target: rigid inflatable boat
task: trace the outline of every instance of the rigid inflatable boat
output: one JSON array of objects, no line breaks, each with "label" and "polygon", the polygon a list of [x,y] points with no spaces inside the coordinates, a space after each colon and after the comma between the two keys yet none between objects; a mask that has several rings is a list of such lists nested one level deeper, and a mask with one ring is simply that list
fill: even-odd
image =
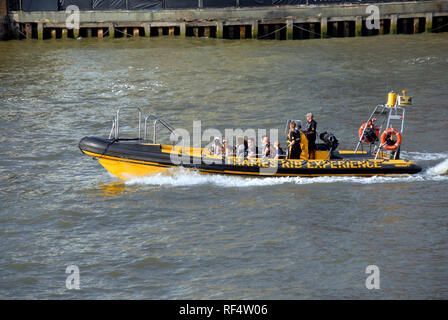
[{"label": "rigid inflatable boat", "polygon": [[[157,135],[161,128],[173,135],[177,135],[175,128],[163,119],[152,114],[144,116],[144,135],[141,137],[142,111],[140,107],[120,107],[112,122],[112,128],[108,138],[96,137],[84,137],[79,143],[80,150],[85,154],[97,159],[101,165],[114,175],[124,180],[168,172],[173,168],[182,167],[201,173],[252,176],[333,176],[354,175],[365,176],[414,174],[423,170],[415,162],[399,158],[405,115],[405,106],[411,105],[411,99],[404,90],[401,96],[391,91],[388,95],[388,101],[383,105],[377,105],[366,122],[362,124],[358,131],[358,140],[354,150],[337,150],[338,142],[333,134],[324,132],[320,134],[321,143],[316,144],[317,148],[314,159],[309,159],[307,137],[302,132],[300,142],[302,151],[299,159],[288,159],[288,155],[283,159],[267,158],[260,155],[250,156],[224,156],[209,154],[205,147],[193,147],[179,143],[165,144],[159,141]],[[120,138],[120,113],[124,110],[135,108],[138,112],[138,137],[131,139]],[[150,120],[153,120],[153,134],[150,140],[147,128]],[[300,127],[302,123],[298,120],[288,119],[286,127],[292,120]]]}]

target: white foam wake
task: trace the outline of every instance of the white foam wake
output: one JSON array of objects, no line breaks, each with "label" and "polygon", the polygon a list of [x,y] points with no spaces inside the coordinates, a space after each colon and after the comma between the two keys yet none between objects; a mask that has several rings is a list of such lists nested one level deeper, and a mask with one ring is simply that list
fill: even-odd
[{"label": "white foam wake", "polygon": [[125,182],[129,185],[140,184],[160,186],[177,187],[205,185],[212,185],[225,188],[234,188],[259,187],[286,184],[295,184],[299,185],[316,184],[343,183],[366,184],[398,183],[407,182],[439,181],[448,180],[448,158],[446,160],[434,166],[427,169],[421,173],[413,175],[393,176],[380,176],[366,177],[346,176],[336,177],[326,176],[307,178],[309,177],[248,177],[217,175],[205,175],[181,168],[172,170],[167,175],[159,174],[151,177],[135,178]]},{"label": "white foam wake", "polygon": [[447,152],[439,153],[432,153],[414,152],[410,152],[402,151],[401,154],[400,158],[401,158],[414,161],[428,161],[444,159],[448,159],[448,154]]},{"label": "white foam wake", "polygon": [[444,176],[448,175],[448,158],[442,162],[434,166],[427,169],[427,174],[431,176]]}]

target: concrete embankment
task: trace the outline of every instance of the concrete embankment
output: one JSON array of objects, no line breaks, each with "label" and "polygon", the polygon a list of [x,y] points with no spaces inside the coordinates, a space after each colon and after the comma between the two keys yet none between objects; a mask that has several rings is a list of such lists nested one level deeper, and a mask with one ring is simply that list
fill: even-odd
[{"label": "concrete embankment", "polygon": [[371,29],[369,20],[372,13],[366,8],[373,3],[357,4],[307,5],[267,7],[193,9],[175,10],[150,10],[80,11],[80,24],[78,28],[72,29],[67,28],[66,23],[68,15],[65,11],[45,11],[35,12],[13,11],[9,12],[9,19],[14,23],[15,37],[21,39],[49,39],[91,37],[101,38],[174,36],[187,37],[210,37],[230,39],[274,39],[285,40],[319,38],[366,36],[389,34],[411,34],[427,32],[448,32],[448,1],[415,1],[412,2],[375,3],[379,10],[379,27]]}]

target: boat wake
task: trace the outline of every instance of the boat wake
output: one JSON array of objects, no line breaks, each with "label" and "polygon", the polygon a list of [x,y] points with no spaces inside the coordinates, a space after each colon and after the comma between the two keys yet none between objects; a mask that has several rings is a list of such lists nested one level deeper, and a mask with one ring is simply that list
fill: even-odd
[{"label": "boat wake", "polygon": [[[383,176],[363,177],[349,176],[333,177],[329,176],[311,177],[248,177],[217,175],[206,175],[181,168],[177,168],[170,171],[169,174],[161,174],[149,177],[136,178],[124,182],[128,185],[134,185],[139,184],[161,186],[178,187],[208,185],[212,185],[225,188],[230,188],[259,187],[286,184],[295,184],[299,185],[314,184],[343,183],[368,184],[396,183],[405,182],[444,181],[448,180],[448,154],[444,154],[445,160],[434,166],[429,167],[421,173],[413,175],[393,176]],[[414,157],[425,157],[425,160],[435,160],[440,154],[427,154],[414,152]]]},{"label": "boat wake", "polygon": [[406,159],[413,161],[430,161],[444,159],[448,159],[448,152],[440,153],[432,153],[412,152],[407,152],[403,151],[402,153],[401,151],[401,158]]},{"label": "boat wake", "polygon": [[427,175],[438,176],[447,176],[448,174],[448,158],[442,162],[432,167],[428,168],[426,172],[429,174]]}]

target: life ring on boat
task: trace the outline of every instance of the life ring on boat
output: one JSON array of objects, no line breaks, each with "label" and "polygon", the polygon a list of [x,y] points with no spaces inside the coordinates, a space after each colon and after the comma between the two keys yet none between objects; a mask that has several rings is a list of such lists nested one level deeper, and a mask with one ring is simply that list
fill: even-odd
[{"label": "life ring on boat", "polygon": [[[358,134],[359,134],[359,138],[364,142],[369,143],[371,143],[375,141],[371,141],[367,136],[366,138],[365,132],[365,128],[368,123],[368,122],[364,123],[363,123],[359,129]],[[376,125],[374,128],[376,136],[378,137],[379,133],[379,129]],[[363,135],[364,133],[364,137]]]},{"label": "life ring on boat", "polygon": [[[387,150],[395,150],[400,146],[402,139],[401,135],[399,131],[393,128],[389,128],[382,133],[381,138],[381,145]],[[391,135],[392,134],[394,134],[395,135],[397,139],[394,144],[388,144],[386,141],[387,137]]]}]

